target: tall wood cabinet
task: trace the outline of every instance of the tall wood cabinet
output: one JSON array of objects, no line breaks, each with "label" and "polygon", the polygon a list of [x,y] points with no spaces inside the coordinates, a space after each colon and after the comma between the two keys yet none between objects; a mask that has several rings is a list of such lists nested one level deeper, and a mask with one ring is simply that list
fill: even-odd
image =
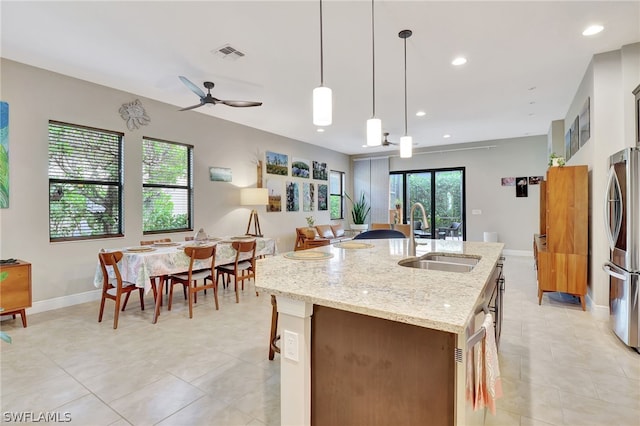
[{"label": "tall wood cabinet", "polygon": [[17,263],[0,265],[0,275],[2,278],[0,281],[0,305],[4,310],[0,315],[14,314],[21,314],[23,328],[27,326],[26,313],[26,308],[32,307],[31,276],[31,264],[18,259]]},{"label": "tall wood cabinet", "polygon": [[588,186],[588,166],[566,166],[548,168],[545,184],[541,187],[540,214],[540,234],[534,235],[534,253],[536,261],[538,284],[538,296],[540,305],[544,292],[560,292],[572,294],[579,297],[583,310],[585,310],[585,297],[587,289],[588,241],[588,215],[589,211]]}]

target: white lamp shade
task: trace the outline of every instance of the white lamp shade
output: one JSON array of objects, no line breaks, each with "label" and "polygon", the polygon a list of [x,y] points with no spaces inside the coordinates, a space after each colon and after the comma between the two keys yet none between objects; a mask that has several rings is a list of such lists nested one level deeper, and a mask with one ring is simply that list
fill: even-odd
[{"label": "white lamp shade", "polygon": [[413,146],[412,137],[410,136],[404,136],[400,138],[400,157],[403,158],[408,158],[412,157],[412,144]]},{"label": "white lamp shade", "polygon": [[367,146],[380,146],[382,141],[382,131],[381,120],[377,118],[372,118],[367,121]]},{"label": "white lamp shade", "polygon": [[258,205],[268,205],[268,188],[242,188],[240,194],[240,201],[241,205],[253,206]]},{"label": "white lamp shade", "polygon": [[330,88],[322,86],[313,89],[313,124],[317,126],[328,126],[332,124],[332,92]]}]

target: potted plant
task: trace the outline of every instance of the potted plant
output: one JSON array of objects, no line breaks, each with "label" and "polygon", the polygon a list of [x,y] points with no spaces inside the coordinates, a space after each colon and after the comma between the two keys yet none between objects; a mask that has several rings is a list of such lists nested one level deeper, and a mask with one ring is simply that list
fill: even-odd
[{"label": "potted plant", "polygon": [[400,199],[396,199],[395,202],[395,206],[396,210],[399,210],[401,207],[401,203]]},{"label": "potted plant", "polygon": [[349,195],[345,193],[345,195],[350,202],[351,202],[353,206],[352,211],[352,224],[351,228],[355,230],[364,230],[368,229],[368,225],[366,222],[368,216],[370,212],[370,207],[366,202],[364,193],[361,193],[361,197],[355,202]]},{"label": "potted plant", "polygon": [[555,166],[563,167],[566,163],[564,158],[559,156],[554,152],[550,155],[549,159],[548,166],[552,166],[557,167]]}]

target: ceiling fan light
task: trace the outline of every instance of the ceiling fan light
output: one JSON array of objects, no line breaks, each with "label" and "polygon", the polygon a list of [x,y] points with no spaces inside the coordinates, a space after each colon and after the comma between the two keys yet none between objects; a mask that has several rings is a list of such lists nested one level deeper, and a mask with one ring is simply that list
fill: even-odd
[{"label": "ceiling fan light", "polygon": [[322,86],[313,89],[313,124],[317,126],[328,126],[332,124],[332,92],[330,88]]},{"label": "ceiling fan light", "polygon": [[371,118],[367,120],[367,146],[380,146],[382,142],[382,129],[381,120],[377,118]]},{"label": "ceiling fan light", "polygon": [[400,138],[400,157],[403,158],[411,158],[412,156],[412,148],[413,144],[412,137],[410,136],[404,136]]}]

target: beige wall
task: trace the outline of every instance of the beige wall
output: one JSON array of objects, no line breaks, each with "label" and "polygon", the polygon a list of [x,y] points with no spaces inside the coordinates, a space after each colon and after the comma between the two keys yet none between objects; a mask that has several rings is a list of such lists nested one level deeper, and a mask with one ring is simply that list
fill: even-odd
[{"label": "beige wall", "polygon": [[[239,235],[245,233],[250,210],[239,206],[239,187],[255,186],[257,176],[255,162],[258,150],[263,158],[266,149],[295,157],[326,162],[330,169],[345,171],[349,180],[349,158],[344,154],[215,118],[195,111],[177,112],[178,107],[3,59],[1,63],[1,99],[9,103],[10,175],[10,207],[0,210],[0,258],[16,257],[33,263],[33,301],[49,301],[49,306],[83,300],[83,293],[94,291],[93,278],[99,249],[137,245],[142,238],[142,137],[147,136],[194,145],[194,184],[195,198],[194,229],[202,227],[210,234],[222,236]],[[125,237],[51,244],[48,237],[48,123],[49,119],[123,132],[125,157],[124,220]],[[306,226],[307,212],[266,213],[264,208],[260,208],[260,222],[263,234],[275,238],[280,252],[292,250],[296,226]],[[120,106],[137,98],[141,100],[151,120],[151,124],[130,132],[118,112]],[[209,166],[230,167],[233,174],[233,183],[213,182],[209,180]],[[316,223],[329,223],[329,212],[315,212]],[[159,235],[182,241],[186,233]]]},{"label": "beige wall", "polygon": [[602,269],[603,263],[609,260],[609,248],[604,229],[604,198],[609,156],[627,147],[635,145],[634,120],[634,99],[632,91],[640,82],[640,42],[622,47],[620,50],[595,55],[590,63],[564,118],[565,129],[569,128],[588,96],[591,100],[591,137],[575,156],[569,160],[568,165],[576,165],[583,164],[589,166],[589,184],[590,200],[589,229],[590,233],[589,298],[596,309],[603,315],[608,314],[609,288],[608,276]]},{"label": "beige wall", "polygon": [[[395,171],[465,167],[466,185],[466,238],[470,241],[483,241],[484,232],[497,232],[499,241],[504,242],[506,252],[520,252],[532,255],[532,239],[539,226],[539,185],[529,185],[527,197],[516,198],[514,187],[501,186],[501,177],[543,176],[547,168],[547,139],[546,135],[519,138],[487,141],[418,150],[410,159],[402,159],[396,156],[390,158],[390,170]],[[482,214],[473,214],[474,210],[479,210]]]}]

